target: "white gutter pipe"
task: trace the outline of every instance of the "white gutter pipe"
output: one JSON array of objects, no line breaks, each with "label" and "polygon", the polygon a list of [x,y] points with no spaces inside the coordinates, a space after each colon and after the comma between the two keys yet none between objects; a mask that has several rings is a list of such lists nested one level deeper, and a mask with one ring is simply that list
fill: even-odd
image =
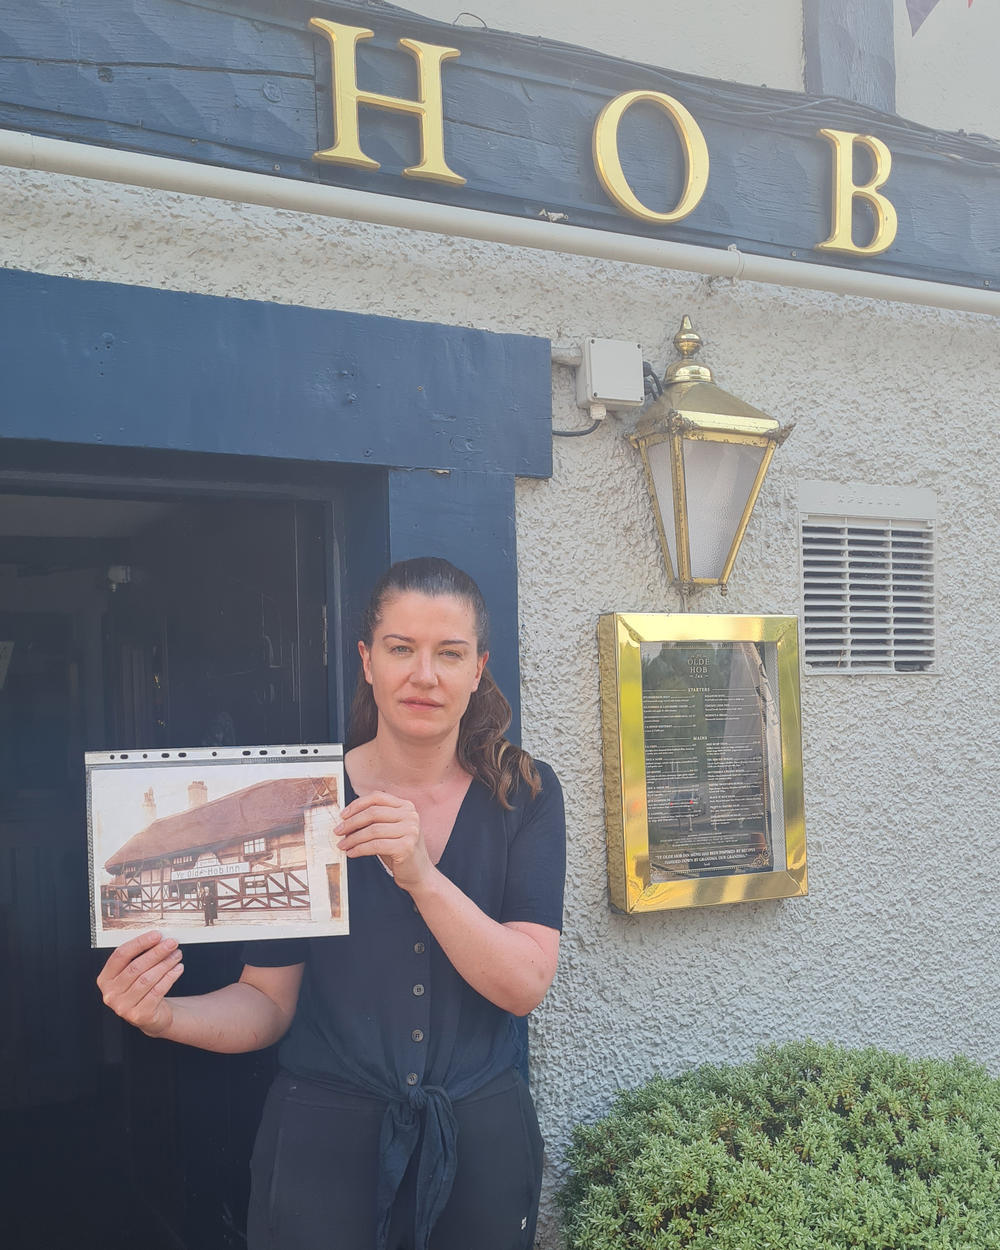
[{"label": "white gutter pipe", "polygon": [[646,266],[1000,316],[1000,292],[742,253],[734,246],[723,250],[573,226],[311,183],[0,129],[0,165],[35,170],[344,219]]}]

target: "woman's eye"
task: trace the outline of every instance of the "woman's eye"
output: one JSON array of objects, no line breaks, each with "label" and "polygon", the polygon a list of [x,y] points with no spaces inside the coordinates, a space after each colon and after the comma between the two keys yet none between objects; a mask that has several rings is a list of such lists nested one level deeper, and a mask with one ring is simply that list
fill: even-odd
[{"label": "woman's eye", "polygon": [[408,654],[410,649],[406,646],[402,644],[397,644],[390,649],[391,654]]},{"label": "woman's eye", "polygon": [[455,651],[447,650],[442,653],[446,658],[455,659],[459,659],[463,658],[462,653]]}]

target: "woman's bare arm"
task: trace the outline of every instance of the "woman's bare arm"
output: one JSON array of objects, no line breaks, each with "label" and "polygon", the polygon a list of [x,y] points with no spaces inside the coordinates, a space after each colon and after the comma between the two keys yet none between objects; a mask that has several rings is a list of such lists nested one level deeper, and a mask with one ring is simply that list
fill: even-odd
[{"label": "woman's bare arm", "polygon": [[560,940],[559,931],[538,924],[523,922],[500,923],[490,918],[452,882],[433,867],[420,884],[410,888],[409,892],[430,930],[457,971],[473,988],[495,1005],[518,1016],[526,1015],[542,1002],[555,974]]},{"label": "woman's bare arm", "polygon": [[114,950],[97,979],[105,1004],[122,1018],[147,1034],[213,1051],[235,1053],[260,1049],[277,1041],[287,1030],[295,1011],[304,964],[272,968],[245,967],[240,981],[204,995],[172,998],[166,996],[183,973],[182,955],[177,942],[150,930]]},{"label": "woman's bare arm", "polygon": [[419,815],[412,803],[383,792],[374,792],[356,800],[343,810],[338,843],[349,857],[377,854],[391,871],[398,886],[409,893],[432,933],[459,974],[478,992],[499,1007],[516,1015],[526,1015],[541,1002],[555,974],[560,936],[557,930],[538,924],[523,922],[501,923],[492,919],[431,863],[420,829]]}]

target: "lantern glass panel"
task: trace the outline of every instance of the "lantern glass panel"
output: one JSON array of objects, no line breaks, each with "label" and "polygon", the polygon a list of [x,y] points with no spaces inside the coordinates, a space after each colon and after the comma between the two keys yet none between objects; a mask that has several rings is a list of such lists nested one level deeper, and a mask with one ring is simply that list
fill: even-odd
[{"label": "lantern glass panel", "polygon": [[766,450],[766,446],[683,439],[683,452],[690,544],[691,574],[694,579],[720,579]]},{"label": "lantern glass panel", "polygon": [[672,576],[679,577],[679,568],[674,514],[673,482],[671,470],[670,440],[665,440],[646,445],[646,456],[656,495],[656,504],[660,511],[662,526],[669,552]]}]

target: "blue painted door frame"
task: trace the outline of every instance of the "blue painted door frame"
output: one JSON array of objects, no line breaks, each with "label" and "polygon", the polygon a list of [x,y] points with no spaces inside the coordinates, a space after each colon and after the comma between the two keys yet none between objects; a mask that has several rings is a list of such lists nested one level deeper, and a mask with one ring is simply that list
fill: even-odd
[{"label": "blue painted door frame", "polygon": [[[354,625],[371,585],[390,562],[419,554],[441,554],[468,570],[482,586],[493,620],[491,669],[513,705],[517,733],[519,684],[514,477],[551,475],[551,347],[545,339],[433,324],[0,270],[0,305],[6,309],[0,438],[97,448],[127,448],[219,458],[237,456],[267,461],[272,481],[286,461],[290,481],[304,463],[334,471],[341,584],[341,649],[348,681],[354,668]],[[177,485],[177,457],[162,471]]]}]

